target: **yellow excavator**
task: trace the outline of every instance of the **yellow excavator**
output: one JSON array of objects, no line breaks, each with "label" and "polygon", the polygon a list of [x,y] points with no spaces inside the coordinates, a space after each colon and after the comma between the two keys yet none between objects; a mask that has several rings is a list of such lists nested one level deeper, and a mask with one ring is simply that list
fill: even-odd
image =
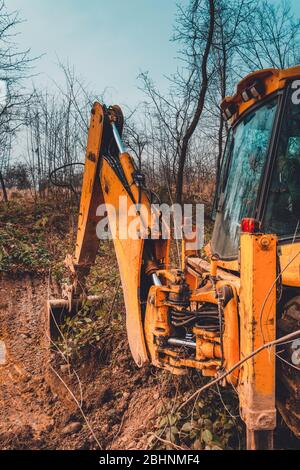
[{"label": "yellow excavator", "polygon": [[[228,127],[228,134],[217,185],[213,213],[214,227],[210,243],[205,247],[206,257],[202,259],[195,250],[187,250],[188,244],[182,241],[181,269],[172,269],[169,264],[170,241],[161,236],[161,227],[153,237],[153,227],[143,222],[144,233],[130,238],[115,236],[113,240],[121,279],[126,310],[126,323],[129,346],[134,360],[139,367],[149,363],[175,374],[186,374],[189,369],[196,369],[211,380],[236,389],[239,395],[240,413],[247,429],[247,449],[272,449],[274,432],[279,414],[296,436],[300,437],[300,178],[300,66],[284,70],[267,69],[250,74],[238,84],[235,94],[222,100],[221,108]],[[105,215],[96,210],[100,205],[115,209],[116,220],[109,220],[111,211],[107,210],[108,220],[119,228],[123,217],[120,196],[134,208],[131,219],[142,218],[140,204],[151,214],[154,195],[146,188],[144,177],[127,151],[122,140],[123,116],[119,106],[106,107],[96,102],[92,109],[88,137],[80,207],[75,255],[68,255],[66,260],[70,273],[70,284],[63,290],[63,298],[49,301],[49,319],[59,321],[79,306],[82,298],[84,282],[95,260],[99,244],[95,228]]]}]

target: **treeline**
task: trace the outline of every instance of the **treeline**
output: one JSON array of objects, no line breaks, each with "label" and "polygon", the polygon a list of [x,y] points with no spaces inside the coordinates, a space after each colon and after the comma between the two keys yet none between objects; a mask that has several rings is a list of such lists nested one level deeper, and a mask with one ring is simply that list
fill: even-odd
[{"label": "treeline", "polygon": [[[228,128],[219,107],[221,100],[234,91],[235,84],[249,72],[263,68],[284,68],[300,63],[300,22],[293,12],[289,1],[282,0],[275,3],[269,0],[190,0],[187,6],[178,4],[172,40],[176,43],[178,51],[178,66],[176,72],[169,77],[169,89],[167,93],[162,93],[151,78],[151,71],[142,72],[139,77],[139,86],[145,93],[145,100],[133,110],[125,109],[126,123],[124,133],[125,142],[133,154],[139,167],[146,173],[148,184],[154,191],[165,192],[165,197],[181,202],[188,192],[209,199],[213,184],[218,175],[221,157]],[[79,190],[82,166],[76,164],[83,161],[89,116],[92,103],[97,99],[105,103],[105,96],[88,91],[83,82],[78,79],[72,68],[60,64],[65,77],[65,84],[54,93],[36,89],[30,91],[25,87],[26,79],[33,69],[38,58],[32,58],[29,51],[20,51],[12,39],[18,30],[19,15],[9,13],[3,1],[0,5],[0,79],[7,96],[5,105],[0,101],[0,182],[4,192],[5,186],[31,190],[34,194],[43,197],[54,187],[52,182],[64,188],[64,194],[73,194]],[[11,150],[19,132],[22,137],[23,156],[20,162],[16,162]]]}]

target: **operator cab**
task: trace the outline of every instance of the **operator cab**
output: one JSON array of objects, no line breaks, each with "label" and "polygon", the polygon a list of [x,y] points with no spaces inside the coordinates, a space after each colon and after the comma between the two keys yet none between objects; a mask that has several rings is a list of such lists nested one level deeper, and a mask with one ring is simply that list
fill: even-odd
[{"label": "operator cab", "polygon": [[300,82],[300,66],[283,71],[269,70],[254,73],[244,79],[238,86],[237,94],[223,101],[222,106],[225,117],[229,118],[231,124],[222,160],[214,211],[215,215],[215,223],[211,243],[211,251],[225,261],[238,259],[241,219],[246,218],[254,218],[259,222],[260,232],[277,234],[280,244],[290,244],[299,241],[300,235]]}]

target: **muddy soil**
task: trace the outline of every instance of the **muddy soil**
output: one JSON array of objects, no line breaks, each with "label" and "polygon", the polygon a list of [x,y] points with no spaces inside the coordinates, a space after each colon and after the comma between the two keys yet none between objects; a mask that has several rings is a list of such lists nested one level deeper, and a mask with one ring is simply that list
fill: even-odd
[{"label": "muddy soil", "polygon": [[45,305],[48,289],[48,278],[27,275],[2,275],[0,279],[0,449],[96,449],[100,446],[104,449],[131,449],[146,448],[148,438],[155,421],[155,411],[161,387],[150,368],[138,369],[131,359],[126,339],[123,332],[116,339],[117,354],[115,360],[102,364],[96,356],[90,355],[74,369],[57,353],[50,352],[47,319]]},{"label": "muddy soil", "polygon": [[[158,410],[163,402],[167,403],[173,400],[176,393],[174,389],[176,381],[174,377],[151,367],[137,368],[131,357],[126,338],[125,327],[111,336],[110,347],[106,349],[105,357],[98,351],[90,351],[71,365],[50,343],[46,303],[49,290],[48,277],[42,276],[1,274],[0,279],[0,449],[100,449],[147,449],[153,432],[155,432]],[[299,444],[284,427],[276,431],[276,448],[299,448]]]}]

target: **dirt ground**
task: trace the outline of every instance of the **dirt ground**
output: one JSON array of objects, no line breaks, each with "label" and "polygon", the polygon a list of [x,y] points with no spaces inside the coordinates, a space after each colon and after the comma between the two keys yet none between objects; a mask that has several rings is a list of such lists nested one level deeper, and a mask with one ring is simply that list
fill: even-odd
[{"label": "dirt ground", "polygon": [[[112,246],[107,243],[100,246],[99,257],[91,271],[88,282],[89,293],[101,296],[100,316],[83,318],[84,328],[80,329],[81,319],[76,317],[76,323],[69,340],[73,341],[72,354],[68,355],[61,345],[50,341],[46,301],[51,296],[60,297],[59,286],[63,278],[62,261],[66,253],[73,251],[75,228],[74,221],[76,217],[47,202],[42,204],[14,204],[0,208],[0,449],[125,449],[178,448],[202,450],[207,449],[245,449],[243,424],[238,416],[238,400],[231,389],[211,390],[180,414],[176,408],[203,383],[203,378],[194,372],[184,377],[177,377],[150,366],[139,369],[132,359],[126,338],[125,309],[119,284],[118,269]],[[284,427],[276,431],[276,448],[299,448],[299,442],[295,442]]]},{"label": "dirt ground", "polygon": [[[21,276],[2,275],[0,283],[0,338],[5,345],[6,355],[2,348],[2,365],[0,365],[0,449],[96,449],[100,447],[108,449],[130,449],[145,448],[151,424],[154,419],[159,387],[150,369],[137,369],[130,357],[126,341],[122,336],[118,338],[118,360],[106,367],[98,363],[96,358],[91,357],[89,361],[85,360],[77,370],[78,381],[72,368],[58,356],[50,353],[45,303],[48,287],[47,277],[27,275]],[[69,387],[82,408],[84,418],[73,398],[62,381]],[[52,366],[60,378],[52,371]]]}]

